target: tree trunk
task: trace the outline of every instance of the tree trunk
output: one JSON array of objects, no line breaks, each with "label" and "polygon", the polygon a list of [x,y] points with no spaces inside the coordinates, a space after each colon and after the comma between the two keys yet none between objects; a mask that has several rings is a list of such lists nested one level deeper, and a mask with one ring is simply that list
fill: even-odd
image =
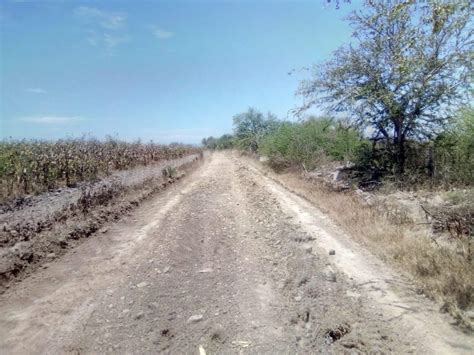
[{"label": "tree trunk", "polygon": [[405,171],[406,156],[405,151],[405,139],[404,135],[401,135],[398,141],[397,154],[397,172],[401,177]]},{"label": "tree trunk", "polygon": [[402,176],[405,170],[406,157],[405,150],[405,136],[402,131],[402,124],[395,124],[395,138],[394,136],[395,153],[396,173],[399,177]]},{"label": "tree trunk", "polygon": [[431,183],[433,184],[434,174],[435,167],[434,162],[434,152],[433,145],[430,143],[428,150],[428,157],[427,168],[427,172],[430,178]]}]

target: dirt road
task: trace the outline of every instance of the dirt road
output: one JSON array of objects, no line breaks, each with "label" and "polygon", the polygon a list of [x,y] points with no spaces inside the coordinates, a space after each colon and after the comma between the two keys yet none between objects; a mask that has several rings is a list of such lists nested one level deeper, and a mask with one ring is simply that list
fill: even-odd
[{"label": "dirt road", "polygon": [[[91,237],[78,247],[13,287],[0,297],[0,353],[191,353],[314,353],[318,352],[473,353],[473,339],[446,323],[430,303],[411,294],[408,285],[375,259],[351,242],[316,209],[263,174],[259,169],[230,154],[218,153],[208,158],[204,165],[185,179],[141,206],[105,232]],[[332,248],[336,255],[329,255]]]}]

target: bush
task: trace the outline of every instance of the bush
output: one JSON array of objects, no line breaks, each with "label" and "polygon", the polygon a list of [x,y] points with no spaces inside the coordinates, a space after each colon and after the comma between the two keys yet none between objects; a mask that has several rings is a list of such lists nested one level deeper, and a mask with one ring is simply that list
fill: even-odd
[{"label": "bush", "polygon": [[459,114],[451,128],[436,138],[434,142],[434,155],[433,159],[434,171],[434,178],[436,183],[447,185],[453,184],[460,185],[470,185],[474,184],[474,108],[467,108],[460,111]]},{"label": "bush", "polygon": [[290,153],[296,130],[296,124],[288,122],[283,122],[280,126],[273,134],[268,135],[264,138],[259,151],[262,154],[268,157],[270,165],[277,170],[280,170],[289,166],[292,162],[292,158]]},{"label": "bush", "polygon": [[177,174],[177,170],[175,167],[171,166],[166,166],[166,167],[162,169],[162,175],[165,180],[172,179],[176,178]]},{"label": "bush", "polygon": [[405,170],[402,175],[396,175],[396,164],[392,143],[387,140],[380,140],[376,142],[362,144],[355,158],[356,168],[356,173],[362,182],[377,181],[382,179],[391,180],[399,187],[404,189],[409,188],[443,186],[448,188],[452,186],[472,186],[474,182],[474,109],[465,107],[457,116],[453,118],[452,125],[432,140],[410,140],[406,142],[406,161]]},{"label": "bush", "polygon": [[273,132],[267,135],[264,139],[259,150],[261,154],[268,156],[271,161],[284,161],[296,165],[303,165],[307,169],[312,169],[324,162],[328,160],[351,160],[355,157],[363,142],[359,132],[344,123],[328,118],[313,118],[298,123],[284,122]]}]

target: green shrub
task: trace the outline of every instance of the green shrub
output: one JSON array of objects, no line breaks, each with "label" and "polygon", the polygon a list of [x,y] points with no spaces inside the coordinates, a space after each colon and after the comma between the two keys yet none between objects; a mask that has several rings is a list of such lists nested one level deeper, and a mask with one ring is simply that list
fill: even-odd
[{"label": "green shrub", "polygon": [[433,159],[434,171],[434,178],[436,183],[441,184],[474,185],[474,108],[467,108],[460,111],[451,128],[437,137],[434,142],[434,155]]},{"label": "green shrub", "polygon": [[283,122],[276,130],[269,134],[263,139],[259,152],[264,155],[269,156],[270,162],[278,161],[280,166],[282,161],[286,161],[290,164],[304,165],[306,169],[311,169],[328,160],[351,160],[355,157],[363,142],[359,133],[349,126],[341,122],[328,118],[316,118],[312,117],[307,120],[295,123],[289,122]]},{"label": "green shrub", "polygon": [[276,156],[289,157],[289,153],[292,146],[292,142],[294,139],[296,131],[296,124],[288,122],[283,122],[280,126],[273,134],[268,135],[264,138],[260,148],[260,153],[269,157]]},{"label": "green shrub", "polygon": [[177,174],[177,170],[175,167],[171,166],[166,166],[166,167],[162,169],[162,175],[165,180],[169,179],[173,179],[176,178]]},{"label": "green shrub", "polygon": [[370,143],[366,142],[360,147],[355,159],[357,175],[364,181],[377,181],[382,178],[390,180],[403,189],[410,188],[442,186],[446,187],[455,186],[472,186],[474,182],[474,109],[466,108],[453,118],[451,126],[446,129],[432,140],[408,140],[405,145],[406,155],[405,170],[402,175],[396,175],[396,161],[391,141],[385,139]]}]

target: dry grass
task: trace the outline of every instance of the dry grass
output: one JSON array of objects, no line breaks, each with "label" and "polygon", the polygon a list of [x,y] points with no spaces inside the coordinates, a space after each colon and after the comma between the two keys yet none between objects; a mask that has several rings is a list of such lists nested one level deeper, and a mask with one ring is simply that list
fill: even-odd
[{"label": "dry grass", "polygon": [[330,216],[342,229],[362,244],[366,246],[383,260],[388,262],[398,269],[411,275],[420,293],[423,293],[441,304],[441,310],[448,312],[455,317],[461,327],[472,330],[474,325],[464,313],[474,308],[474,266],[472,261],[457,253],[455,245],[438,245],[430,239],[426,226],[415,224],[404,218],[363,203],[360,198],[352,191],[343,193],[328,190],[324,185],[305,179],[300,174],[290,173],[276,175],[277,180],[315,205]]}]

